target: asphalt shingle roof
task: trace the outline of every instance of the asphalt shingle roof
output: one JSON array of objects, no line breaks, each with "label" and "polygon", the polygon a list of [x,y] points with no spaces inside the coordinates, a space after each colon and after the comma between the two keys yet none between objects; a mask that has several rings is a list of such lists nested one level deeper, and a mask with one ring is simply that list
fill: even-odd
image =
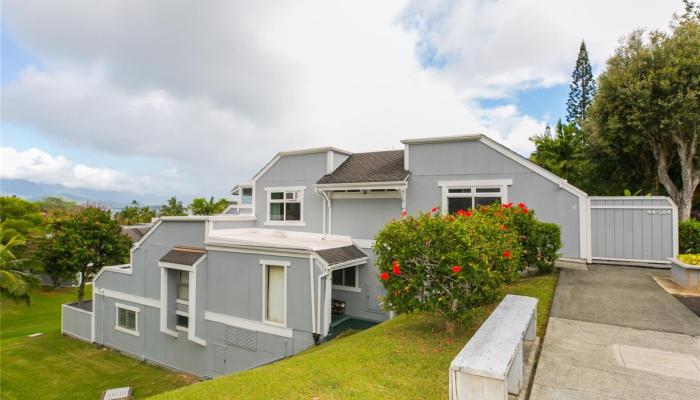
[{"label": "asphalt shingle roof", "polygon": [[317,254],[326,261],[329,266],[345,262],[359,259],[367,257],[365,253],[354,245],[347,246],[329,249],[321,250],[316,251]]},{"label": "asphalt shingle roof", "polygon": [[205,255],[206,250],[202,248],[192,247],[179,246],[173,248],[160,259],[161,262],[165,262],[183,265],[194,265],[199,259]]},{"label": "asphalt shingle roof", "polygon": [[404,168],[404,150],[394,150],[392,151],[384,151],[364,153],[355,153],[350,156],[332,173],[324,175],[317,183],[322,184],[345,183],[376,182],[402,181],[410,174]]}]

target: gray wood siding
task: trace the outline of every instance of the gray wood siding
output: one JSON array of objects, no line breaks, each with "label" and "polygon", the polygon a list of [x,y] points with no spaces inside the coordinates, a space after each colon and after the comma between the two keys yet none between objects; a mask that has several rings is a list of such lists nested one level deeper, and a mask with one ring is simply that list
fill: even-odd
[{"label": "gray wood siding", "polygon": [[670,200],[661,198],[637,198],[599,199],[591,197],[591,231],[592,239],[591,243],[592,257],[602,259],[618,259],[663,261],[675,255],[675,246],[674,239],[675,233],[673,208]]},{"label": "gray wood siding", "polygon": [[402,210],[400,199],[373,199],[332,199],[332,234],[348,235],[355,239],[371,240],[382,227],[388,222],[395,218],[399,218]]},{"label": "gray wood siding", "polygon": [[256,226],[263,227],[268,215],[266,188],[273,187],[305,186],[303,206],[303,218],[306,225],[302,227],[298,226],[273,226],[269,228],[311,232],[322,232],[323,222],[322,214],[323,210],[323,203],[321,197],[314,192],[314,184],[326,173],[327,165],[327,152],[320,153],[286,156],[281,157],[269,170],[257,180],[255,190],[255,212],[257,217]]},{"label": "gray wood siding", "polygon": [[464,141],[466,142],[426,144],[410,144],[409,156],[411,175],[408,180],[407,207],[408,212],[427,211],[436,206],[441,206],[442,193],[437,181],[446,180],[473,180],[512,179],[513,183],[508,189],[508,200],[516,204],[520,202],[526,203],[530,209],[534,210],[539,220],[556,223],[561,226],[563,247],[561,251],[563,257],[580,258],[579,200],[577,196],[561,188],[555,183],[530,170],[478,141]]}]

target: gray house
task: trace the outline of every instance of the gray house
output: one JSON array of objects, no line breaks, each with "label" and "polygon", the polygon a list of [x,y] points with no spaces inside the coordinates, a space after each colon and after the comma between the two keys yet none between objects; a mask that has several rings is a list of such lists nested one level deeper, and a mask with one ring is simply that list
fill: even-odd
[{"label": "gray house", "polygon": [[400,217],[403,209],[410,213],[439,206],[444,213],[495,202],[525,202],[542,219],[562,226],[562,261],[585,263],[597,260],[661,262],[677,253],[677,213],[673,202],[663,197],[594,198],[484,135],[467,136],[404,140],[404,150],[354,153],[330,147],[279,153],[249,181],[236,185],[232,192],[236,200],[221,216],[161,217],[132,247],[130,264],[106,267],[95,277],[91,311],[69,305],[63,305],[62,332],[179,370],[210,377],[258,366],[302,351],[327,337],[337,322],[350,317],[359,320],[379,322],[391,317],[381,306],[382,290],[371,245],[374,235],[389,220]]}]

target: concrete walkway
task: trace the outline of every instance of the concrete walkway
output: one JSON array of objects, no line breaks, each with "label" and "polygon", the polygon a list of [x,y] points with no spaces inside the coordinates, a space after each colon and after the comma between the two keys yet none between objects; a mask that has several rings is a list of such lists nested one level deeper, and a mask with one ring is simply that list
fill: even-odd
[{"label": "concrete walkway", "polygon": [[589,271],[561,270],[548,326],[531,393],[531,400],[668,399],[700,399],[700,319],[653,281],[652,276],[667,276],[669,271],[627,267],[591,266]]}]

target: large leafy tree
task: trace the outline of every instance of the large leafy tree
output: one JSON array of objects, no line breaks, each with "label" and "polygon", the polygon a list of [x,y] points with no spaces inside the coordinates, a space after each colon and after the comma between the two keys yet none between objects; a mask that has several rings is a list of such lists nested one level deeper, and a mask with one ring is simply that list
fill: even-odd
[{"label": "large leafy tree", "polygon": [[15,257],[28,261],[22,263],[23,267],[33,270],[40,269],[40,265],[27,260],[35,250],[35,239],[44,234],[46,221],[42,215],[38,206],[34,203],[17,197],[3,196],[0,200],[0,243],[7,245],[9,241],[16,237],[20,237],[22,239],[12,247],[12,253]]},{"label": "large leafy tree", "polygon": [[560,176],[565,178],[574,185],[585,190],[591,190],[590,177],[591,166],[586,154],[587,144],[582,130],[573,123],[565,125],[560,121],[556,125],[554,135],[548,127],[542,135],[537,135],[531,138],[536,148],[530,157],[532,161]]},{"label": "large leafy tree", "polygon": [[186,209],[183,205],[182,201],[178,201],[174,196],[167,200],[167,204],[161,206],[159,212],[159,216],[183,216],[187,215]]},{"label": "large leafy tree", "polygon": [[584,41],[582,41],[580,47],[574,70],[572,73],[572,81],[570,85],[570,90],[567,102],[567,123],[580,127],[586,116],[586,113],[595,95],[596,87],[588,54]]},{"label": "large leafy tree", "polygon": [[[669,32],[655,31],[648,33],[637,31],[628,36],[607,63],[606,69],[599,78],[599,91],[589,111],[589,120],[585,128],[590,130],[595,147],[619,159],[626,159],[630,161],[624,168],[633,169],[651,168],[660,183],[679,208],[680,220],[687,220],[690,215],[693,196],[700,181],[700,159],[698,126],[700,122],[700,19],[696,13],[688,12],[684,16],[675,20]],[[649,166],[634,160],[653,158]]]},{"label": "large leafy tree", "polygon": [[115,214],[115,218],[120,225],[133,225],[135,224],[151,222],[152,219],[156,217],[156,211],[147,206],[142,206],[134,199],[131,204],[125,207]]},{"label": "large leafy tree", "polygon": [[228,200],[222,198],[215,202],[213,195],[209,200],[202,198],[196,198],[192,200],[188,207],[193,214],[198,215],[213,215],[222,213],[230,203]]},{"label": "large leafy tree", "polygon": [[80,207],[77,203],[60,197],[52,196],[48,196],[37,202],[36,203],[41,212],[49,214],[56,214],[76,212]]},{"label": "large leafy tree", "polygon": [[[16,234],[0,244],[0,292],[7,297],[15,301],[23,301],[30,305],[31,303],[30,289],[38,285],[38,280],[34,276],[27,272],[22,270],[22,265],[26,259],[18,259],[14,251],[25,244],[25,238],[18,234]],[[2,223],[0,223],[0,228],[2,227]]]},{"label": "large leafy tree", "polygon": [[94,276],[103,266],[124,263],[128,260],[131,241],[127,236],[121,233],[121,227],[111,216],[110,211],[104,211],[96,207],[88,207],[75,214],[61,219],[57,219],[52,222],[49,229],[50,234],[45,237],[37,255],[44,262],[46,271],[52,278],[56,282],[79,273],[81,277],[78,290],[78,299],[81,304],[84,297],[84,287],[87,279]]}]

